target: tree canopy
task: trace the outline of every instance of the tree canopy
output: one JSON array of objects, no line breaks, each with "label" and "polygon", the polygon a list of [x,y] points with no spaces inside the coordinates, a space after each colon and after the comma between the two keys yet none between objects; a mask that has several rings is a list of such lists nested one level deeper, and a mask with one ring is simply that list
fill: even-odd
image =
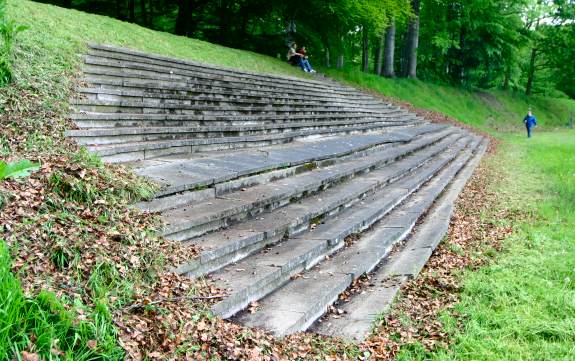
[{"label": "tree canopy", "polygon": [[250,50],[281,58],[285,56],[287,43],[293,41],[307,46],[314,63],[325,66],[356,67],[385,76],[405,76],[469,87],[514,89],[528,93],[565,94],[575,98],[575,67],[571,64],[575,56],[575,0],[274,0],[44,0],[49,3],[113,17],[154,29],[205,40],[227,46]]}]

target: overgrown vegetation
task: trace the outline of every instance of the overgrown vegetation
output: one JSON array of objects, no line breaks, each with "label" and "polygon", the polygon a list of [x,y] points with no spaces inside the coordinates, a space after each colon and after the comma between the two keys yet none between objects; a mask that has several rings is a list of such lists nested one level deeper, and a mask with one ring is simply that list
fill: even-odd
[{"label": "overgrown vegetation", "polygon": [[12,81],[13,75],[13,68],[12,63],[13,59],[13,44],[17,35],[28,28],[26,25],[15,23],[17,22],[8,17],[6,9],[7,0],[0,0],[0,40],[2,41],[0,45],[0,87],[4,86]]}]

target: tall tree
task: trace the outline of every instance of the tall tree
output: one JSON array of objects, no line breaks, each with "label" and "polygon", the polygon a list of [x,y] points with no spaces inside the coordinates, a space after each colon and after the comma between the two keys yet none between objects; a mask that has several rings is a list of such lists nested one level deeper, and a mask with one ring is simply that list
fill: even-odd
[{"label": "tall tree", "polygon": [[390,25],[387,29],[385,37],[385,47],[384,68],[383,75],[388,78],[392,78],[395,77],[395,40],[396,30],[395,19],[391,19]]},{"label": "tall tree", "polygon": [[408,24],[408,29],[406,41],[406,76],[410,78],[417,78],[417,51],[419,43],[419,28],[420,0],[411,0],[413,15]]}]

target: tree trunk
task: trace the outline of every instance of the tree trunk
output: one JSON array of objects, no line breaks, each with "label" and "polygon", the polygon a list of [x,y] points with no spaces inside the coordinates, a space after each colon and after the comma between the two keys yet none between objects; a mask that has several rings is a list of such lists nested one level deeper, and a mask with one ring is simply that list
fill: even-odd
[{"label": "tree trunk", "polygon": [[121,4],[121,0],[116,0],[115,3],[116,18],[121,20],[125,20],[124,14],[122,9],[123,5]]},{"label": "tree trunk", "polygon": [[388,78],[391,78],[395,77],[394,63],[395,59],[394,60],[395,52],[395,35],[396,31],[395,22],[393,18],[391,23],[386,32],[385,39],[385,49],[384,66],[383,75]]},{"label": "tree trunk", "polygon": [[146,4],[146,0],[140,0],[140,5],[142,21],[142,24],[147,27],[149,26],[149,22],[147,13]]},{"label": "tree trunk", "polygon": [[128,7],[129,21],[133,23],[135,22],[135,0],[129,0],[128,3]]},{"label": "tree trunk", "polygon": [[192,34],[190,34],[190,25],[192,20],[191,15],[192,17],[191,4],[189,0],[178,0],[177,3],[178,7],[178,11],[176,19],[175,30],[175,34],[178,35],[188,36]]},{"label": "tree trunk", "polygon": [[337,58],[336,64],[336,68],[340,69],[343,68],[344,64],[344,57],[343,53],[340,53]]},{"label": "tree trunk", "polygon": [[528,77],[525,91],[526,95],[531,95],[532,91],[535,73],[535,65],[537,54],[537,48],[533,48],[531,52],[530,61],[528,71]]},{"label": "tree trunk", "polygon": [[330,56],[329,46],[327,44],[325,47],[325,66],[327,67],[331,67]]},{"label": "tree trunk", "polygon": [[153,0],[148,0],[149,16],[148,14],[149,23],[149,27],[153,29],[154,29],[154,13]]},{"label": "tree trunk", "polygon": [[369,73],[369,36],[368,31],[366,27],[363,27],[363,39],[362,44],[363,42],[362,61],[362,71],[367,73],[368,71]]},{"label": "tree trunk", "polygon": [[383,52],[385,40],[385,29],[380,36],[379,39],[375,54],[375,61],[374,70],[375,74],[380,75],[382,74],[383,66]]},{"label": "tree trunk", "polygon": [[508,60],[505,66],[504,78],[503,85],[503,89],[505,90],[509,90],[510,85],[511,69],[511,65],[509,60]]},{"label": "tree trunk", "polygon": [[412,8],[414,16],[409,22],[408,30],[407,43],[407,50],[406,54],[407,58],[407,69],[406,73],[407,77],[412,78],[417,78],[417,54],[419,35],[419,20],[420,0],[412,0]]}]

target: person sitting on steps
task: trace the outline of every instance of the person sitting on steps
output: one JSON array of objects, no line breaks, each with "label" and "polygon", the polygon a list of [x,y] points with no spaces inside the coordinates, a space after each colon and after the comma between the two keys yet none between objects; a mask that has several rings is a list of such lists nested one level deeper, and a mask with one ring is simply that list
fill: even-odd
[{"label": "person sitting on steps", "polygon": [[[288,61],[291,65],[295,65],[300,66],[300,68],[306,72],[316,72],[312,68],[308,60],[306,55],[301,53],[297,51],[297,44],[294,42],[290,47],[288,51],[287,57]],[[305,51],[305,47],[301,48]]]}]

